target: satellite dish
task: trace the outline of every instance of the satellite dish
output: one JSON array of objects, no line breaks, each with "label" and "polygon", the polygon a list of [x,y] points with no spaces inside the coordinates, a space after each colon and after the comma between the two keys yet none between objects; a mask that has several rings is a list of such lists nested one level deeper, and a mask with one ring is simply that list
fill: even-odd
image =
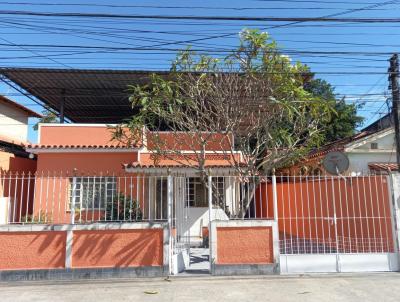
[{"label": "satellite dish", "polygon": [[345,171],[349,168],[349,160],[347,156],[344,153],[336,151],[332,151],[334,152],[330,152],[324,157],[323,161],[323,165],[326,171],[331,174],[335,175],[339,175]]}]

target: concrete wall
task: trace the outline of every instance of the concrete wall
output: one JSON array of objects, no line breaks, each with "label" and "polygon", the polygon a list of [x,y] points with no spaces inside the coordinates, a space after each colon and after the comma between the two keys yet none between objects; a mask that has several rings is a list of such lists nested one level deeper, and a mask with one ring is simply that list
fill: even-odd
[{"label": "concrete wall", "polygon": [[217,227],[216,237],[217,235],[217,264],[264,264],[273,263],[273,244],[272,227]]},{"label": "concrete wall", "polygon": [[368,163],[374,163],[378,162],[383,163],[395,163],[396,161],[395,151],[391,152],[382,152],[378,153],[374,152],[368,152],[346,153],[349,159],[349,168],[348,170],[351,175],[360,175],[364,172],[368,172],[369,170]]},{"label": "concrete wall", "polygon": [[58,231],[43,231],[41,232],[0,232],[0,270],[37,269],[44,269],[65,268],[66,234],[66,232]]},{"label": "concrete wall", "polygon": [[74,271],[91,273],[94,268],[98,278],[100,276],[98,269],[107,269],[108,273],[112,272],[117,277],[121,269],[136,268],[127,272],[134,273],[150,271],[152,275],[162,275],[168,273],[168,257],[169,239],[166,224],[132,223],[121,224],[117,223],[104,224],[47,226],[43,225],[28,225],[0,226],[0,279],[8,278],[14,276],[28,276],[30,270],[39,276],[50,270],[54,273],[65,274],[72,277],[69,273]]},{"label": "concrete wall", "polygon": [[22,111],[7,103],[0,102],[0,136],[5,136],[20,142],[20,141],[24,142],[27,141],[28,129],[28,116]]},{"label": "concrete wall", "polygon": [[90,230],[75,231],[73,235],[72,263],[72,267],[110,267],[163,266],[163,229],[145,229],[143,230],[100,230],[96,231]]},{"label": "concrete wall", "polygon": [[277,225],[275,221],[271,220],[231,220],[229,221],[212,221],[211,226],[211,247],[210,245],[211,270],[213,275],[229,275],[252,274],[271,274],[279,272],[279,242]]},{"label": "concrete wall", "polygon": [[[191,207],[186,209],[187,213],[187,220],[183,221],[183,230],[182,232],[184,236],[197,237],[203,237],[203,227],[207,227],[209,223],[209,212],[208,207]],[[219,209],[212,209],[211,214],[212,219],[225,220],[229,220],[226,214],[223,210],[218,208]]]}]

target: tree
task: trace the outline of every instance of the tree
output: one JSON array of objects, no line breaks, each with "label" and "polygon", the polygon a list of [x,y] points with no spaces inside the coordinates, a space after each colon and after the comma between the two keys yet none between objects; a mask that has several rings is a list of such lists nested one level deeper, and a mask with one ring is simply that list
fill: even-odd
[{"label": "tree", "polygon": [[45,106],[44,105],[44,109],[42,111],[42,117],[33,127],[34,130],[38,130],[39,124],[42,123],[58,123],[59,121],[57,114],[50,110],[49,107]]},{"label": "tree", "polygon": [[357,115],[357,110],[361,108],[363,105],[350,104],[346,103],[344,98],[337,99],[335,95],[334,89],[327,81],[320,79],[313,79],[305,84],[305,89],[314,96],[333,103],[334,105],[335,112],[329,120],[325,121],[319,126],[323,129],[324,138],[321,143],[326,143],[354,135],[357,127],[361,125],[364,119],[363,117]]},{"label": "tree", "polygon": [[[177,159],[172,155],[179,155],[179,162],[185,163],[198,170],[199,175],[205,184],[207,174],[206,159],[211,145],[220,144],[215,152],[224,152],[228,157],[232,168],[241,176],[252,176],[271,172],[271,170],[296,160],[311,148],[320,143],[323,138],[320,125],[329,120],[333,112],[332,104],[312,94],[304,89],[304,83],[310,79],[311,73],[307,67],[297,62],[293,64],[289,58],[278,51],[276,43],[270,39],[267,33],[256,30],[243,30],[240,34],[240,44],[237,49],[223,59],[205,55],[199,55],[189,49],[179,54],[173,63],[170,74],[166,76],[153,74],[149,84],[142,86],[138,85],[129,87],[131,93],[130,102],[140,112],[125,123],[114,128],[113,138],[126,144],[139,143],[151,145],[149,149],[159,156]],[[163,132],[166,128],[173,134],[175,143],[191,146],[190,154],[182,153],[180,148],[170,148],[163,137]],[[257,183],[249,187],[251,194],[243,194],[251,197],[243,203],[244,207],[239,215],[244,215],[248,207]],[[151,130],[151,140],[142,140],[143,129]],[[236,155],[238,151],[242,156],[240,161]]]}]

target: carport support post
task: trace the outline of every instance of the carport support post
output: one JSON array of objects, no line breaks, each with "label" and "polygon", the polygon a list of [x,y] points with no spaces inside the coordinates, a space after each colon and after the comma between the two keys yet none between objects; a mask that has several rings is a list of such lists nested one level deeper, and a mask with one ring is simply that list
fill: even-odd
[{"label": "carport support post", "polygon": [[59,111],[59,120],[62,125],[64,122],[65,117],[64,113],[65,99],[65,89],[62,90],[62,94],[61,101]]}]

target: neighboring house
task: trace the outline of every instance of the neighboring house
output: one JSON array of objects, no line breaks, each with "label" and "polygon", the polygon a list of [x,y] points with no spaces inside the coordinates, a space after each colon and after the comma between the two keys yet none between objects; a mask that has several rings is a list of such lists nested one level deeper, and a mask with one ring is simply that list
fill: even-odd
[{"label": "neighboring house", "polygon": [[[23,145],[27,145],[28,125],[28,119],[31,117],[41,118],[41,115],[3,96],[0,96],[0,175],[9,175],[12,177],[24,175],[27,177],[33,176],[36,170],[36,160],[29,158],[29,153],[25,151]],[[17,212],[22,207],[16,202],[17,198],[27,200],[27,203],[32,203],[33,199],[33,194],[26,190],[27,187],[32,188],[33,186],[28,179],[18,183],[4,179],[0,184],[0,224],[8,220],[7,215],[10,211]],[[21,188],[25,185],[25,190]]]},{"label": "neighboring house", "polygon": [[35,172],[36,168],[36,161],[28,158],[29,153],[26,152],[22,146],[27,144],[28,126],[28,119],[31,117],[41,118],[41,115],[7,98],[3,96],[0,96],[0,171],[23,172]]},{"label": "neighboring house", "polygon": [[347,155],[349,162],[349,169],[343,174],[352,175],[359,175],[363,173],[372,173],[376,174],[385,173],[392,170],[397,170],[396,158],[395,137],[394,128],[389,126],[391,124],[386,122],[384,127],[378,126],[378,121],[355,135],[350,137],[339,140],[326,145],[310,153],[307,159],[301,163],[290,169],[291,173],[298,173],[300,168],[304,174],[315,174],[324,173],[322,162],[326,154],[333,151],[340,151]]}]

